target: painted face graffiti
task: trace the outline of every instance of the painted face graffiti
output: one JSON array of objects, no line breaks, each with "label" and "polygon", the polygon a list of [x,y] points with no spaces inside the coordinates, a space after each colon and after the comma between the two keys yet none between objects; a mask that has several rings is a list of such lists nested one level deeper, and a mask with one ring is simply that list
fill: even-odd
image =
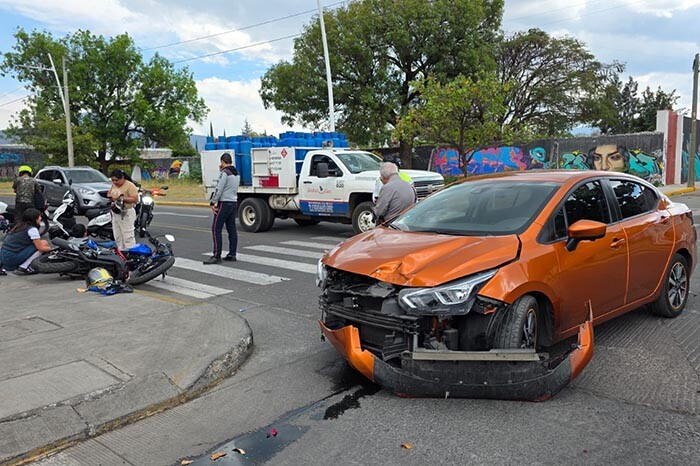
[{"label": "painted face graffiti", "polygon": [[594,148],[591,158],[592,164],[592,168],[596,170],[626,172],[628,168],[628,163],[624,154],[624,149],[620,149],[620,146],[612,144],[606,144],[604,145],[600,145]]}]

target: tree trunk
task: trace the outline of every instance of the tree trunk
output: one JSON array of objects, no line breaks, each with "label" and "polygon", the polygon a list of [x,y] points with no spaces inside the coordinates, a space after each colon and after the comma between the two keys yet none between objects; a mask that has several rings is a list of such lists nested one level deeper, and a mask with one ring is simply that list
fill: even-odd
[{"label": "tree trunk", "polygon": [[99,150],[98,153],[98,161],[99,161],[102,173],[106,175],[107,176],[109,176],[109,164],[106,158],[106,150]]},{"label": "tree trunk", "polygon": [[399,153],[402,163],[402,168],[408,169],[412,169],[412,151],[413,147],[409,142],[405,140],[401,140],[399,143]]}]

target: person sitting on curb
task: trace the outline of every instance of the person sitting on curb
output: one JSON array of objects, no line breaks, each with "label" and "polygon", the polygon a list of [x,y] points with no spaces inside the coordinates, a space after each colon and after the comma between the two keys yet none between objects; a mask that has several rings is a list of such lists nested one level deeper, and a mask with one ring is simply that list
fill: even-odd
[{"label": "person sitting on curb", "polygon": [[51,247],[47,241],[42,239],[38,228],[42,219],[41,214],[36,208],[28,208],[23,213],[21,220],[15,224],[15,225],[6,236],[0,250],[0,267],[10,271],[16,270],[22,274],[32,274],[36,273],[30,266],[31,262],[42,254],[51,251]]}]

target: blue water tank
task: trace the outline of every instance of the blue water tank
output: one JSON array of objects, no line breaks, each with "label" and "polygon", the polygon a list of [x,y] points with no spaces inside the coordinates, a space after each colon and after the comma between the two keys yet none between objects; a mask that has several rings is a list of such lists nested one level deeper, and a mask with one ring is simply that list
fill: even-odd
[{"label": "blue water tank", "polygon": [[245,138],[245,136],[241,135],[237,135],[236,137],[235,135],[235,140],[238,142],[243,141]]},{"label": "blue water tank", "polygon": [[241,154],[241,168],[240,172],[241,176],[241,184],[249,186],[252,185],[252,158],[249,152],[248,154]]},{"label": "blue water tank", "polygon": [[338,137],[342,140],[346,140],[346,134],[344,133],[338,133]]},{"label": "blue water tank", "polygon": [[207,142],[204,149],[207,150],[215,150],[216,148],[216,147],[215,143],[211,142]]},{"label": "blue water tank", "polygon": [[250,155],[252,150],[253,144],[251,141],[244,141],[246,140],[239,142],[240,146],[240,150],[241,154],[243,154]]},{"label": "blue water tank", "polygon": [[229,143],[229,149],[230,149],[234,150],[234,154],[238,154],[240,151],[240,142],[235,141]]},{"label": "blue water tank", "polygon": [[206,139],[206,143],[214,143],[214,138],[211,136],[207,136]]},{"label": "blue water tank", "polygon": [[338,148],[343,146],[341,146],[341,140],[337,138],[335,138],[331,139],[331,140],[333,144],[333,148],[334,147]]},{"label": "blue water tank", "polygon": [[319,133],[314,139],[314,146],[317,147],[322,147],[323,141],[323,139],[321,135]]},{"label": "blue water tank", "polygon": [[215,144],[216,148],[216,150],[223,150],[227,149],[227,143],[223,142],[219,142]]},{"label": "blue water tank", "polygon": [[242,172],[242,156],[240,153],[236,152],[234,156],[234,163],[235,167],[240,171],[238,172]]}]

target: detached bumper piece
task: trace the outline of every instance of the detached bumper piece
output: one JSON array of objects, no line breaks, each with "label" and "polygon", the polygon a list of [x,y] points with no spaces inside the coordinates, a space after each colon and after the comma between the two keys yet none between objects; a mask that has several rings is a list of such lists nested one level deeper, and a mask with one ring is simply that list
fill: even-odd
[{"label": "detached bumper piece", "polygon": [[483,352],[418,351],[404,353],[401,358],[401,368],[391,365],[374,356],[371,352],[361,348],[359,330],[351,325],[333,331],[319,321],[323,334],[348,361],[353,367],[369,379],[401,396],[416,397],[447,397],[542,401],[549,399],[576,378],[591,359],[593,354],[593,326],[590,320],[579,326],[578,343],[571,350],[555,358],[525,350],[498,350]]}]

